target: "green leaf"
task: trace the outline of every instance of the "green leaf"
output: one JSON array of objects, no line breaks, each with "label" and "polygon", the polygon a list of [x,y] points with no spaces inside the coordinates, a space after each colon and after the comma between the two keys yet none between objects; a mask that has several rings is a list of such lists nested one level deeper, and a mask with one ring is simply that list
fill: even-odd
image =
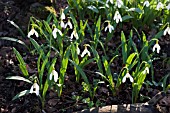
[{"label": "green leaf", "polygon": [[93,54],[95,57],[96,62],[100,72],[101,73],[103,74],[103,68],[101,60],[99,54],[98,56],[98,52],[93,48],[95,47],[91,47],[92,49]]},{"label": "green leaf", "polygon": [[[71,52],[73,61],[78,65],[79,64],[79,60],[77,52],[78,43],[74,44],[73,42],[71,45]],[[76,77],[76,81],[79,81],[79,77],[80,79],[78,71],[74,65],[74,68]]]},{"label": "green leaf", "polygon": [[10,77],[6,77],[6,79],[17,80],[24,81],[28,83],[29,83],[33,84],[32,83],[30,80],[20,76],[8,76]]},{"label": "green leaf", "polygon": [[108,62],[106,59],[107,58],[103,56],[102,58],[104,67],[106,72],[106,74],[108,78],[110,85],[111,88],[114,88],[114,84],[112,75],[109,63]]},{"label": "green leaf", "polygon": [[[166,91],[166,86],[167,80],[170,75],[170,74],[168,74],[164,77],[163,82],[163,91]],[[170,84],[169,83],[169,85],[170,85]]]},{"label": "green leaf", "polygon": [[101,27],[100,29],[101,25],[100,27],[101,23],[101,17],[100,15],[96,24],[95,32],[94,36],[93,40],[94,38],[94,44],[95,50],[97,48],[98,42],[100,35],[100,31]]},{"label": "green leaf", "polygon": [[[59,84],[63,85],[64,83],[64,79],[66,71],[68,66],[68,62],[70,53],[70,48],[69,50],[70,46],[69,45],[65,51],[62,61],[61,68],[60,69],[60,73]],[[61,96],[62,90],[62,86],[61,86],[58,92],[58,95]]]},{"label": "green leaf", "polygon": [[41,60],[43,53],[44,52],[41,52],[38,59],[37,64],[38,71],[39,75],[40,73],[41,69],[40,71]]},{"label": "green leaf", "polygon": [[70,16],[74,25],[75,28],[78,29],[78,25],[77,21],[73,15],[74,14],[70,14]]},{"label": "green leaf", "polygon": [[87,8],[97,13],[99,13],[99,11],[95,6],[91,5],[92,6],[87,6]]},{"label": "green leaf", "polygon": [[118,55],[114,55],[116,56],[113,56],[109,63],[110,66],[111,64],[116,57],[118,57]]},{"label": "green leaf", "polygon": [[127,49],[126,38],[122,30],[121,34],[121,38],[122,46],[122,52],[123,60],[123,64],[125,64],[127,57]]},{"label": "green leaf", "polygon": [[13,97],[12,101],[13,100],[17,99],[25,95],[29,94],[30,90],[25,90],[23,91],[22,91],[19,93],[14,97]]},{"label": "green leaf", "polygon": [[9,41],[16,42],[22,45],[23,45],[28,48],[26,44],[22,41],[18,39],[10,37],[0,37],[0,40],[5,40]]},{"label": "green leaf", "polygon": [[87,60],[85,62],[81,62],[80,64],[80,68],[81,66],[82,68],[90,63],[94,61],[94,58]]},{"label": "green leaf", "polygon": [[28,76],[28,72],[25,64],[24,65],[20,64],[19,65],[21,72],[22,70],[23,75],[27,77],[28,77],[27,74]]},{"label": "green leaf", "polygon": [[122,17],[122,21],[125,21],[133,18],[135,18],[129,15],[126,15]]},{"label": "green leaf", "polygon": [[[130,44],[133,48],[136,53],[138,53],[138,50],[135,43],[134,42],[132,38],[133,36],[133,30],[131,30],[129,38]],[[129,52],[130,52],[130,51],[129,50]]]},{"label": "green leaf", "polygon": [[69,60],[77,69],[82,76],[83,80],[89,85],[90,85],[88,79],[86,75],[82,69],[82,68],[79,67],[76,63],[69,59]]},{"label": "green leaf", "polygon": [[26,64],[23,59],[19,52],[14,48],[13,49],[13,50],[20,64],[21,65],[19,65],[22,72],[25,77],[28,77],[29,75],[27,69]]},{"label": "green leaf", "polygon": [[132,64],[132,62],[134,58],[137,54],[138,53],[134,53],[130,54],[130,55],[127,60],[126,62],[127,66],[131,64]]},{"label": "green leaf", "polygon": [[43,99],[45,99],[46,93],[48,89],[49,85],[48,83],[48,79],[46,79],[43,89],[43,94],[42,95]]},{"label": "green leaf", "polygon": [[52,33],[52,29],[51,28],[47,22],[43,20],[43,21],[45,27],[48,32],[48,33]]},{"label": "green leaf", "polygon": [[144,11],[138,8],[131,8],[126,11],[132,11],[136,12],[140,14],[143,14],[144,12]]},{"label": "green leaf", "polygon": [[[50,55],[50,51],[49,51],[46,56],[44,60],[43,58],[43,61],[39,75],[40,83],[41,86],[42,84],[43,78],[45,67],[48,62],[48,59]],[[41,87],[42,89],[42,86]]]},{"label": "green leaf", "polygon": [[22,37],[26,38],[26,36],[20,27],[12,21],[8,20],[7,19],[8,22],[18,29],[19,32],[21,33]]},{"label": "green leaf", "polygon": [[60,78],[62,79],[59,80],[59,84],[63,84],[64,83],[64,79],[65,73],[67,69],[69,56],[70,54],[70,50],[67,48],[64,54],[64,57],[63,57],[61,66],[60,71]]},{"label": "green leaf", "polygon": [[[39,53],[43,52],[41,48],[41,47],[33,38],[29,38],[31,42],[35,48]],[[43,53],[43,54],[44,54],[45,53]]]}]

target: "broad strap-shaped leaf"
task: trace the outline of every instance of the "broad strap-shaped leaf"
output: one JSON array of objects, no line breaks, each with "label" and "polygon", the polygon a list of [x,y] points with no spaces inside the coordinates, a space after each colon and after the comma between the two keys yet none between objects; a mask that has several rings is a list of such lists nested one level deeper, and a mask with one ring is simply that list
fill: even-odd
[{"label": "broad strap-shaped leaf", "polygon": [[135,17],[128,15],[126,15],[122,17],[122,21],[125,21],[133,18]]},{"label": "broad strap-shaped leaf", "polygon": [[101,28],[100,29],[101,25],[101,17],[100,15],[96,24],[95,32],[94,37],[95,48],[97,48],[98,42],[100,36]]},{"label": "broad strap-shaped leaf", "polygon": [[75,66],[76,66],[77,69],[82,76],[83,80],[89,85],[90,85],[88,79],[86,75],[82,69],[82,68],[78,66],[75,62],[69,59],[70,62]]},{"label": "broad strap-shaped leaf", "polygon": [[94,50],[94,48],[95,47],[91,47],[92,49],[93,54],[95,58],[96,62],[100,72],[101,73],[103,74],[103,69],[102,62],[98,53],[95,48]]},{"label": "broad strap-shaped leaf", "polygon": [[122,48],[122,52],[123,60],[123,64],[125,64],[127,59],[127,47],[126,38],[123,31],[121,32],[121,36]]},{"label": "broad strap-shaped leaf", "polygon": [[[41,46],[32,38],[29,38],[31,42],[35,48],[39,53],[43,52]],[[43,54],[44,54],[45,53],[43,53]]]},{"label": "broad strap-shaped leaf", "polygon": [[19,52],[14,48],[13,49],[15,54],[20,64],[21,65],[19,65],[22,72],[24,76],[28,78],[29,75],[27,69],[26,64],[23,59]]},{"label": "broad strap-shaped leaf", "polygon": [[62,86],[64,83],[64,79],[66,71],[68,66],[68,62],[70,54],[70,48],[69,50],[70,46],[69,45],[65,51],[62,61],[61,68],[60,69],[60,73],[59,84],[61,84],[61,86],[58,93],[59,95],[60,96],[61,96],[62,90]]},{"label": "broad strap-shaped leaf", "polygon": [[30,80],[20,76],[9,76],[7,77],[6,78],[6,79],[17,80],[24,81],[28,83],[29,83],[33,84],[32,83]]},{"label": "broad strap-shaped leaf", "polygon": [[115,85],[113,81],[113,77],[111,71],[110,66],[106,58],[106,57],[103,56],[102,58],[104,67],[106,72],[106,74],[108,78],[110,84],[113,89]]},{"label": "broad strap-shaped leaf", "polygon": [[15,96],[14,96],[12,100],[14,100],[26,95],[29,94],[30,90],[25,90],[23,91],[22,91]]},{"label": "broad strap-shaped leaf", "polygon": [[0,40],[4,40],[20,43],[18,44],[24,45],[27,49],[28,47],[27,46],[23,41],[16,38],[8,37],[0,37]]},{"label": "broad strap-shaped leaf", "polygon": [[95,6],[91,5],[86,7],[96,13],[99,13],[99,11]]},{"label": "broad strap-shaped leaf", "polygon": [[132,11],[136,12],[140,14],[143,14],[144,12],[144,11],[138,8],[132,8],[125,10],[128,11]]},{"label": "broad strap-shaped leaf", "polygon": [[131,55],[127,58],[126,63],[126,68],[127,66],[130,70],[137,62],[136,59],[134,59],[136,55],[137,57],[137,53],[134,53],[130,54]]}]

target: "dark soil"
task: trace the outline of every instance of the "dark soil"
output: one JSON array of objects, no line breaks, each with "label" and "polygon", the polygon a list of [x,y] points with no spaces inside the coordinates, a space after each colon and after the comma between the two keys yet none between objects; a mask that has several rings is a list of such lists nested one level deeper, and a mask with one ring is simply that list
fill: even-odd
[{"label": "dark soil", "polygon": [[[25,54],[24,50],[22,45],[18,45],[14,43],[10,43],[9,41],[4,41],[0,40],[0,113],[41,113],[41,104],[39,99],[36,95],[32,94],[27,95],[16,100],[12,101],[12,98],[18,93],[23,90],[30,89],[31,85],[21,81],[15,81],[4,79],[8,76],[16,76],[14,75],[23,76],[18,66],[18,62],[13,52],[12,47],[16,47],[19,51],[23,53],[22,55],[28,66],[29,72],[31,74],[36,73],[36,66],[37,56],[29,54],[30,53]],[[47,97],[45,107],[45,111],[48,113],[55,113],[66,112],[70,113],[74,111],[78,111],[89,107],[84,102],[83,104],[82,99],[89,96],[88,92],[87,94],[82,92],[82,85],[75,82],[75,77],[70,70],[68,72],[69,75],[66,75],[65,80],[65,87],[62,95],[60,99],[54,89],[47,92]],[[20,33],[12,25],[7,22],[7,20],[13,20],[17,24],[25,31],[27,31],[27,27],[28,25],[30,16],[35,15],[30,12],[30,6],[38,1],[35,0],[24,0],[26,1],[18,0],[0,0],[0,37],[8,36],[10,37],[21,38]],[[110,92],[109,88],[105,84],[100,85],[94,98],[94,102],[100,102],[99,106],[108,105],[127,103],[131,103],[131,85],[127,83],[121,85],[121,90],[117,96],[113,96]],[[162,37],[159,42],[162,48],[161,49],[162,53],[158,55],[160,55],[160,59],[153,62],[155,74],[155,81],[159,81],[162,77],[169,73],[170,73],[170,63],[163,63],[163,59],[170,57],[170,37]],[[145,85],[144,85],[140,93],[151,98],[156,94],[163,90],[159,85],[158,87],[154,86],[147,89]],[[91,65],[85,69],[86,73],[91,76],[89,76],[89,80],[93,81],[93,78],[96,77],[91,70],[92,70],[93,64],[89,64]],[[57,12],[59,12],[59,8],[67,5],[65,1],[57,0]],[[73,99],[74,95],[80,96],[84,98],[77,101]],[[116,67],[118,70],[120,69],[118,61],[115,61]],[[140,100],[137,102],[145,102],[150,99],[145,99],[144,100]],[[168,79],[167,84],[170,84],[170,79]],[[114,45],[115,41],[109,42]],[[152,30],[148,34],[152,35]],[[41,18],[40,16],[36,18]]]}]

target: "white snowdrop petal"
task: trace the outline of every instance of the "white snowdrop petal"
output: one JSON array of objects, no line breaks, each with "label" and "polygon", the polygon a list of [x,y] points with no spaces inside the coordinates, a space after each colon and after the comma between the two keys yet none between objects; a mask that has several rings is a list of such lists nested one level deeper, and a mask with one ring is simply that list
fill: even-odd
[{"label": "white snowdrop petal", "polygon": [[57,29],[55,27],[52,33],[54,38],[56,39],[57,38],[56,31],[57,33]]},{"label": "white snowdrop petal", "polygon": [[70,20],[68,20],[68,24],[71,30],[73,27],[72,26],[72,22],[71,24]]},{"label": "white snowdrop petal", "polygon": [[36,85],[35,88],[36,88],[35,92],[38,97],[39,93],[39,86],[36,82],[35,85]]},{"label": "white snowdrop petal", "polygon": [[54,81],[57,82],[58,78],[58,72],[54,70],[53,69]]},{"label": "white snowdrop petal", "polygon": [[119,12],[117,11],[116,10],[114,17],[114,21],[115,19],[117,24],[118,23],[120,19],[120,22],[122,22],[122,18]]},{"label": "white snowdrop petal", "polygon": [[73,31],[70,37],[70,39],[73,39],[73,33],[74,35]]},{"label": "white snowdrop petal", "polygon": [[64,12],[62,12],[61,17],[62,20],[65,19],[65,15]]},{"label": "white snowdrop petal", "polygon": [[155,48],[156,48],[154,45],[152,51],[155,52]]},{"label": "white snowdrop petal", "polygon": [[167,10],[170,10],[170,3],[166,6]]},{"label": "white snowdrop petal", "polygon": [[91,55],[89,51],[88,51],[87,51],[89,58]]},{"label": "white snowdrop petal", "polygon": [[134,82],[133,77],[130,76],[129,78],[132,83]]},{"label": "white snowdrop petal", "polygon": [[52,80],[52,75],[53,77],[52,71],[49,77],[49,80]]},{"label": "white snowdrop petal", "polygon": [[164,33],[164,37],[167,33],[170,35],[170,27],[168,26],[164,31],[163,35]]},{"label": "white snowdrop petal", "polygon": [[64,28],[65,28],[65,25],[63,21],[61,21],[60,24],[61,27]]},{"label": "white snowdrop petal", "polygon": [[163,10],[163,5],[160,1],[157,5],[156,10],[158,10],[162,8]]},{"label": "white snowdrop petal", "polygon": [[126,76],[124,76],[122,80],[122,83],[125,83],[126,81]]},{"label": "white snowdrop petal", "polygon": [[149,1],[145,1],[143,5],[144,6],[149,7],[150,5]]},{"label": "white snowdrop petal", "polygon": [[78,38],[78,35],[76,31],[74,32],[74,36],[78,41],[79,36]]},{"label": "white snowdrop petal", "polygon": [[81,57],[85,57],[84,56],[86,53],[86,51],[84,50],[81,55]]},{"label": "white snowdrop petal", "polygon": [[34,31],[34,33],[38,39],[39,36],[37,31]]},{"label": "white snowdrop petal", "polygon": [[149,68],[147,66],[146,69],[147,74],[149,74]]},{"label": "white snowdrop petal", "polygon": [[31,29],[27,36],[28,37],[32,36],[34,33],[34,29]]},{"label": "white snowdrop petal", "polygon": [[62,32],[58,29],[58,34],[59,32],[60,36],[62,36]]},{"label": "white snowdrop petal", "polygon": [[108,26],[106,26],[104,31],[106,32],[108,28]]},{"label": "white snowdrop petal", "polygon": [[117,5],[118,9],[119,7],[120,9],[123,4],[123,1],[121,0],[116,0]]},{"label": "white snowdrop petal", "polygon": [[78,46],[77,48],[77,54],[79,55],[80,54],[80,50]]},{"label": "white snowdrop petal", "polygon": [[36,83],[35,83],[31,86],[30,93],[35,93],[38,97],[39,93],[39,85]]},{"label": "white snowdrop petal", "polygon": [[161,48],[160,48],[159,44],[155,44],[153,47],[153,51],[154,53],[157,48],[157,53],[159,53]]},{"label": "white snowdrop petal", "polygon": [[32,84],[30,91],[30,93],[33,93],[33,86]]},{"label": "white snowdrop petal", "polygon": [[110,3],[113,4],[113,0],[110,0]]}]

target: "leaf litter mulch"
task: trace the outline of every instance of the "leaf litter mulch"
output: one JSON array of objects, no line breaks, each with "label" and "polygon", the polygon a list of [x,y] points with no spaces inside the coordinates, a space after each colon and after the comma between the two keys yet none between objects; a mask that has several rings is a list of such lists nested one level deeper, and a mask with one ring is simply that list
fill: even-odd
[{"label": "leaf litter mulch", "polygon": [[[23,76],[18,66],[18,62],[13,52],[12,47],[16,47],[21,53],[27,65],[28,70],[30,74],[37,73],[36,63],[38,56],[29,54],[24,52],[23,47],[19,45],[7,42],[1,40],[0,43],[0,113],[41,113],[41,106],[40,101],[34,94],[30,94],[20,98],[13,101],[12,102],[12,98],[21,91],[28,89],[30,89],[31,85],[21,81],[16,81],[4,79],[7,77],[10,76],[16,76],[14,75]],[[90,94],[82,92],[83,89],[81,83],[76,83],[74,73],[72,68],[67,70],[67,74],[65,77],[65,85],[61,98],[57,97],[57,93],[53,90],[48,90],[47,95],[45,107],[45,111],[48,113],[57,113],[66,112],[70,113],[74,111],[78,111],[87,108],[87,104],[82,101],[83,99],[88,97]],[[7,19],[11,19],[15,18],[16,22],[21,25],[23,29],[26,29],[29,19],[29,14],[24,15],[26,9],[29,9],[29,6],[28,6],[21,1],[17,0],[12,1],[4,0],[0,0],[0,5],[3,10],[0,10],[0,36],[11,36],[15,37],[19,36],[17,30],[8,23],[6,21]],[[127,83],[121,85],[121,90],[117,96],[113,96],[110,92],[109,88],[104,84],[100,85],[99,86],[95,94],[94,103],[99,102],[98,106],[111,105],[126,103],[128,104],[131,103],[131,84]],[[155,74],[155,81],[159,81],[165,75],[170,72],[170,63],[163,63],[163,59],[170,57],[170,42],[169,37],[162,37],[159,42],[161,46],[161,54],[160,57],[162,58],[153,62]],[[163,90],[161,89],[163,88],[154,86],[147,89],[145,85],[142,88],[140,93],[151,98],[159,92]],[[100,78],[93,73],[93,63],[86,67],[85,73],[87,74],[89,81],[93,82],[93,78]],[[108,44],[108,48],[115,48],[117,43],[120,43],[120,36],[117,37],[119,41],[115,43],[115,39],[110,41]],[[112,66],[113,71],[120,70],[121,66],[119,63],[119,58],[114,63],[113,68]],[[170,97],[160,101],[166,106],[170,106]],[[6,3],[9,2],[7,7],[12,6],[5,12],[4,7],[4,3]],[[25,9],[17,4],[17,2],[21,2],[23,5],[27,6]],[[147,32],[148,36],[153,34],[154,30]],[[148,98],[143,100],[139,100],[138,102],[145,102],[149,100]],[[73,99],[74,95],[79,96],[79,99]],[[170,79],[168,79],[167,84],[170,84]],[[23,23],[19,23],[21,18]],[[58,66],[60,65],[56,65],[56,70]],[[21,17],[25,17],[24,19]]]}]

